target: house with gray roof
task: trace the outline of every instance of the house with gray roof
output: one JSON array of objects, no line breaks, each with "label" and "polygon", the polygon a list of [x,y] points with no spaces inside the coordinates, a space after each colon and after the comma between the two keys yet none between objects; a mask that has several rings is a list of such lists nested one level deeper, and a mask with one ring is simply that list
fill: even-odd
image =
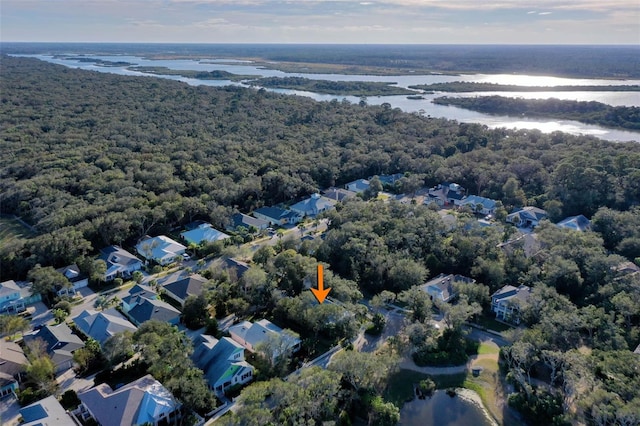
[{"label": "house with gray roof", "polygon": [[222,394],[233,385],[242,385],[249,382],[253,377],[254,367],[245,361],[245,348],[235,341],[227,337],[223,337],[219,340],[212,336],[202,335],[194,342],[195,349],[191,357],[195,365],[202,370],[210,388],[218,395]]},{"label": "house with gray roof", "polygon": [[97,259],[105,261],[107,269],[104,277],[105,281],[110,281],[118,277],[129,278],[136,271],[142,269],[142,261],[132,254],[118,246],[112,245],[101,250],[101,252]]},{"label": "house with gray roof", "polygon": [[507,215],[506,221],[518,227],[525,228],[533,228],[539,225],[539,222],[544,219],[547,219],[547,213],[545,210],[532,206],[528,206]]},{"label": "house with gray roof", "polygon": [[277,225],[282,226],[288,224],[295,224],[299,222],[302,218],[298,213],[288,210],[283,209],[276,207],[263,207],[253,211],[253,215],[257,218],[264,220],[268,222],[273,225]]},{"label": "house with gray roof", "polygon": [[295,204],[290,207],[290,210],[298,214],[302,217],[314,217],[323,212],[335,208],[336,203],[338,202],[324,197],[317,193],[315,193],[308,198]]},{"label": "house with gray roof", "polygon": [[339,202],[343,202],[349,199],[351,199],[357,196],[355,192],[347,190],[348,189],[338,188],[333,187],[326,190],[322,193],[325,198]]},{"label": "house with gray roof", "polygon": [[491,310],[496,314],[496,318],[511,322],[518,325],[520,322],[520,310],[524,303],[526,303],[531,294],[531,290],[529,286],[521,285],[518,287],[507,285],[495,292],[491,297]]},{"label": "house with gray roof", "polygon": [[207,281],[205,278],[198,274],[192,274],[187,277],[163,284],[166,295],[167,295],[179,303],[183,306],[188,296],[198,296],[203,293],[205,285]]},{"label": "house with gray roof", "polygon": [[31,342],[39,340],[44,344],[45,351],[51,359],[55,367],[55,373],[58,374],[69,369],[73,366],[73,353],[78,349],[84,347],[84,343],[77,335],[73,334],[71,329],[64,323],[56,325],[46,325],[36,332],[30,334],[24,335],[23,340],[28,344]]},{"label": "house with gray roof", "polygon": [[229,257],[225,257],[222,261],[222,266],[224,269],[233,271],[236,275],[237,278],[241,278],[244,274],[244,273],[250,269],[250,267],[248,263]]},{"label": "house with gray roof", "polygon": [[92,419],[102,426],[140,425],[147,424],[153,425],[164,424],[177,424],[181,416],[180,410],[181,405],[167,389],[151,375],[147,375],[115,390],[111,389],[107,384],[103,383],[83,392],[78,393],[81,404],[77,411],[77,415],[85,421]]},{"label": "house with gray roof", "polygon": [[75,264],[73,264],[56,270],[66,277],[71,285],[67,287],[67,286],[57,289],[58,296],[73,296],[80,289],[88,286],[88,278],[81,273],[79,267]]},{"label": "house with gray roof", "polygon": [[25,356],[22,348],[17,343],[0,338],[0,398],[13,393],[18,390],[20,382],[28,364],[28,361]]},{"label": "house with gray roof", "polygon": [[150,320],[155,320],[168,323],[174,325],[178,325],[181,312],[169,304],[163,301],[155,299],[148,299],[140,295],[134,295],[130,301],[131,307],[128,311],[124,311],[128,318],[135,326],[139,326],[143,323]]},{"label": "house with gray roof", "polygon": [[475,213],[479,213],[485,215],[494,214],[497,205],[497,201],[487,198],[475,195],[469,195],[460,201],[458,205],[462,207],[468,206]]},{"label": "house with gray roof", "polygon": [[241,213],[237,213],[231,216],[231,225],[226,229],[230,231],[235,231],[238,227],[242,226],[246,228],[253,226],[259,230],[264,230],[268,228],[270,224],[269,221],[257,218],[252,217]]},{"label": "house with gray roof", "polygon": [[555,225],[561,228],[576,230],[582,232],[586,231],[591,230],[591,224],[589,219],[582,215],[575,216],[571,216],[564,219]]},{"label": "house with gray roof", "polygon": [[345,189],[357,193],[361,193],[365,191],[369,188],[370,184],[369,180],[365,179],[359,179],[345,184]]},{"label": "house with gray roof", "polygon": [[151,300],[155,300],[157,297],[157,293],[150,287],[146,285],[142,284],[137,284],[128,291],[128,295],[122,298],[121,301],[122,308],[125,313],[132,309],[136,304],[138,304],[141,298],[145,298]]},{"label": "house with gray roof", "polygon": [[465,196],[465,188],[456,183],[443,182],[427,191],[427,195],[424,200],[424,204],[427,205],[433,203],[441,207],[453,205],[458,206]]},{"label": "house with gray roof", "polygon": [[475,283],[475,280],[461,275],[447,274],[442,273],[421,286],[420,287],[422,290],[428,293],[432,300],[439,300],[442,302],[448,302],[453,299],[456,295],[454,287],[454,283],[458,282],[465,283]]},{"label": "house with gray roof", "polygon": [[23,421],[20,426],[63,426],[74,425],[75,423],[71,417],[56,398],[55,396],[50,396],[18,410]]},{"label": "house with gray roof", "polygon": [[78,315],[73,320],[77,328],[88,337],[92,338],[103,345],[106,340],[117,333],[125,331],[135,332],[138,328],[119,313],[116,309],[112,308],[105,311],[85,310]]},{"label": "house with gray roof", "polygon": [[194,244],[199,245],[205,243],[211,243],[229,238],[231,237],[224,233],[213,228],[211,224],[207,223],[203,223],[190,230],[181,233],[181,236],[187,244]]},{"label": "house with gray roof", "polygon": [[187,248],[178,242],[164,235],[144,239],[136,245],[136,252],[149,261],[154,261],[161,265],[166,265],[174,262],[176,258],[182,256],[185,252]]},{"label": "house with gray roof", "polygon": [[293,353],[300,349],[301,341],[299,338],[293,336],[293,333],[287,333],[281,328],[266,319],[262,319],[254,323],[247,321],[242,322],[232,326],[228,330],[231,338],[243,346],[252,353],[256,352],[257,348],[261,343],[265,343],[268,339],[270,334],[283,335],[287,342],[288,349]]}]

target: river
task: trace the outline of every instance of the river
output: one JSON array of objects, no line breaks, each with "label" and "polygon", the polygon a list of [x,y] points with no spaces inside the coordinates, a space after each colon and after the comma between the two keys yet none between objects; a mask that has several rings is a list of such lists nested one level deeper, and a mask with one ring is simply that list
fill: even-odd
[{"label": "river", "polygon": [[[394,83],[403,88],[413,85],[457,81],[483,82],[529,86],[585,85],[640,85],[640,80],[577,79],[542,76],[497,74],[443,75],[406,75],[390,76],[290,73],[258,67],[247,61],[238,61],[207,59],[154,60],[128,55],[101,55],[79,56],[70,53],[66,55],[23,55],[70,67],[124,75],[150,75],[127,69],[128,66],[102,66],[89,62],[79,62],[78,58],[89,57],[113,62],[122,61],[139,66],[165,67],[175,70],[190,70],[207,71],[220,70],[241,75],[253,75],[257,77],[305,77],[310,79],[336,81],[370,81]],[[430,102],[437,96],[475,96],[496,94],[508,97],[537,98],[552,98],[583,101],[596,101],[615,106],[640,106],[640,92],[593,92],[589,91],[561,92],[548,91],[544,92],[489,92],[455,93],[441,92],[423,95],[424,99],[411,100],[404,96],[379,96],[366,98],[366,103],[374,105],[386,103],[407,112],[419,113],[426,116],[447,118],[463,122],[480,123],[492,128],[501,127],[519,129],[537,129],[548,134],[555,131],[595,136],[610,141],[640,141],[640,132],[625,131],[580,123],[575,121],[490,115],[451,106],[437,105]],[[335,99],[358,103],[362,99],[352,96],[340,96],[304,91],[280,89],[268,89],[275,92],[310,97],[319,101],[329,101]],[[244,84],[227,80],[200,80],[178,76],[156,75],[156,77],[181,81],[191,85],[223,86],[234,85],[248,87]]]}]

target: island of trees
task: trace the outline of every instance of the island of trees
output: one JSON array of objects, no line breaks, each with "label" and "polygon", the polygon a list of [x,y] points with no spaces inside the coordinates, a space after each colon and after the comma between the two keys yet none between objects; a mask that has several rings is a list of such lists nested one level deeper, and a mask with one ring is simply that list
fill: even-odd
[{"label": "island of trees", "polygon": [[149,74],[160,75],[174,75],[203,80],[224,80],[239,81],[257,77],[254,75],[241,75],[235,74],[222,70],[205,71],[185,70],[174,70],[166,67],[156,66],[130,66],[128,69]]},{"label": "island of trees", "polygon": [[606,127],[630,130],[640,130],[640,107],[612,106],[603,103],[592,101],[588,102],[552,99],[531,99],[513,98],[498,96],[482,96],[480,97],[442,97],[434,99],[434,103],[444,105],[451,105],[489,114],[551,118],[573,120],[589,124],[594,124]]},{"label": "island of trees", "polygon": [[247,82],[250,84],[267,88],[276,88],[308,91],[328,94],[341,95],[364,96],[403,95],[416,93],[414,91],[391,85],[394,83],[370,82],[337,81],[319,80],[313,80],[302,77],[267,77]]},{"label": "island of trees", "polygon": [[564,86],[530,86],[512,85],[482,82],[474,82],[457,81],[453,82],[447,82],[408,86],[413,89],[429,91],[456,92],[547,92],[598,91],[614,92],[623,91],[640,91],[640,85],[594,85],[578,86],[574,85]]}]

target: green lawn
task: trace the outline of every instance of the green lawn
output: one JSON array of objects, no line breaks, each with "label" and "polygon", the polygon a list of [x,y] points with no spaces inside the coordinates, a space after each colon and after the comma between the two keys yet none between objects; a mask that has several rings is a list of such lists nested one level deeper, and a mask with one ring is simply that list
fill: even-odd
[{"label": "green lawn", "polygon": [[512,329],[512,327],[504,323],[500,322],[489,316],[482,315],[474,322],[487,329],[495,331],[500,332],[506,331]]},{"label": "green lawn", "polygon": [[486,354],[498,354],[499,352],[499,348],[494,344],[489,344],[485,342],[481,342],[477,352],[479,355]]},{"label": "green lawn", "polygon": [[0,246],[5,247],[11,247],[16,242],[20,240],[26,240],[33,237],[33,233],[16,220],[10,217],[2,216],[0,219]]}]

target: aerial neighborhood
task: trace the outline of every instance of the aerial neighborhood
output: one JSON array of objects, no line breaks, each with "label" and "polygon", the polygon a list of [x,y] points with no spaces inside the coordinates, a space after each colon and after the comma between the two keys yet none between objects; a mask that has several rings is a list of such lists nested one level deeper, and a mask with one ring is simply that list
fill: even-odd
[{"label": "aerial neighborhood", "polygon": [[[368,205],[382,212],[401,208],[413,211],[421,205],[435,232],[444,235],[502,235],[491,248],[478,242],[471,250],[489,250],[508,258],[533,259],[544,254],[550,238],[561,238],[561,232],[590,232],[591,222],[580,214],[550,223],[546,210],[526,204],[507,213],[502,201],[471,194],[458,183],[444,182],[432,187],[410,187],[407,173],[356,180],[286,205],[260,207],[247,214],[238,212],[230,216],[224,233],[205,221],[192,222],[168,235],[144,236],[128,249],[114,244],[100,249],[93,258],[55,269],[41,265],[24,281],[7,280],[0,284],[0,308],[4,337],[0,342],[0,395],[20,398],[22,422],[72,421],[81,424],[168,424],[177,419],[203,425],[233,410],[235,398],[253,381],[300,374],[305,369],[343,364],[339,354],[346,347],[366,353],[384,353],[383,328],[393,310],[417,324],[431,324],[433,339],[441,328],[452,330],[449,339],[461,339],[462,352],[447,353],[423,343],[413,343],[410,358],[415,365],[445,365],[466,360],[464,324],[469,324],[502,344],[510,338],[505,332],[526,327],[532,304],[541,302],[530,284],[507,284],[489,268],[461,268],[429,267],[449,271],[430,276],[427,269],[401,257],[389,271],[391,285],[362,305],[363,294],[334,272],[328,278],[334,292],[320,305],[306,289],[316,286],[311,252],[324,251],[324,259],[332,260],[333,252],[354,262],[366,261],[365,254],[353,254],[349,241],[340,242],[341,215]],[[640,268],[631,262],[611,266],[616,279],[638,279]],[[184,377],[193,377],[190,390],[182,389]],[[403,184],[411,189],[409,193],[396,194]],[[196,397],[197,391],[210,394],[206,398]],[[165,345],[175,345],[174,351],[163,349]],[[157,368],[165,362],[169,370]],[[49,395],[63,395],[60,401]]]}]

